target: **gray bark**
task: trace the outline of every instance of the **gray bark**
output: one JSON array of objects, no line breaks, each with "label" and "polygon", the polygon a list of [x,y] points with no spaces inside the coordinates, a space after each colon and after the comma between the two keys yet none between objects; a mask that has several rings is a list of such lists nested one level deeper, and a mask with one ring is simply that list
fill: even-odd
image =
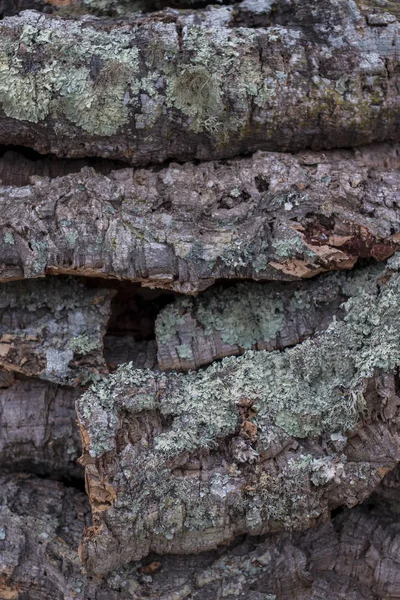
[{"label": "gray bark", "polygon": [[243,354],[245,350],[274,350],[292,346],[327,328],[333,319],[341,316],[341,305],[347,298],[344,289],[348,280],[345,274],[334,274],[325,278],[293,284],[243,282],[229,287],[216,287],[194,298],[180,297],[160,311],[156,323],[158,365],[161,370],[192,370],[224,357]]},{"label": "gray bark", "polygon": [[5,18],[0,25],[0,143],[24,145],[63,157],[99,156],[123,160],[133,165],[145,165],[169,160],[218,159],[263,150],[293,151],[302,148],[344,147],[379,141],[400,141],[398,45],[400,23],[377,0],[368,2],[375,19],[365,18],[354,2],[326,0],[311,3],[303,0],[286,26],[260,28],[232,27],[231,16],[224,7],[194,15],[168,14],[159,18],[118,22],[103,20],[70,21],[28,12],[19,17]]},{"label": "gray bark", "polygon": [[33,379],[16,380],[7,387],[0,390],[0,463],[3,470],[12,471],[26,471],[52,477],[83,478],[83,470],[76,462],[81,452],[80,436],[76,423],[75,403],[82,391],[60,386],[50,383]]},{"label": "gray bark", "polygon": [[238,542],[232,547],[195,556],[153,556],[139,563],[133,563],[112,573],[103,581],[93,579],[82,573],[77,550],[84,527],[89,523],[89,509],[85,495],[72,488],[66,488],[59,483],[28,476],[0,476],[0,495],[2,509],[0,513],[0,597],[5,600],[137,600],[208,600],[220,598],[251,600],[314,600],[328,598],[332,600],[395,600],[400,595],[397,550],[400,539],[400,526],[394,518],[389,519],[378,511],[368,512],[362,508],[345,511],[331,522],[304,533],[272,535],[259,542],[250,538]]},{"label": "gray bark", "polygon": [[400,332],[398,313],[400,277],[396,272],[397,256],[386,268],[371,267],[349,276],[344,294],[349,295],[342,320],[335,321],[325,333],[282,352],[247,351],[241,358],[231,357],[204,370],[188,374],[158,374],[125,366],[95,386],[78,400],[77,407],[83,442],[83,463],[86,467],[86,484],[94,516],[94,525],[83,542],[82,558],[89,571],[101,575],[128,562],[142,558],[152,551],[162,554],[208,551],[242,533],[261,534],[282,529],[305,529],[329,517],[330,510],[343,505],[352,506],[366,498],[386,472],[399,462],[399,397],[396,370],[400,362],[396,340]]},{"label": "gray bark", "polygon": [[334,269],[349,269],[360,257],[387,258],[397,249],[400,239],[400,220],[397,206],[400,201],[399,155],[397,146],[382,145],[353,152],[332,151],[322,155],[309,152],[294,156],[282,154],[258,153],[249,158],[219,163],[174,165],[158,170],[118,170],[105,176],[88,169],[56,179],[41,179],[27,187],[0,187],[0,281],[51,274],[72,274],[125,279],[156,287],[194,294],[220,279],[241,278],[294,280]]},{"label": "gray bark", "polygon": [[[110,302],[113,292],[103,289],[90,289],[74,280],[61,281],[54,278],[24,282],[12,282],[0,284],[0,366],[9,370],[62,384],[81,385],[97,379],[108,372],[103,355],[103,338],[110,313]],[[41,245],[32,244],[32,253],[37,256],[32,268],[41,263]],[[21,223],[21,227],[26,227],[26,223]]]}]

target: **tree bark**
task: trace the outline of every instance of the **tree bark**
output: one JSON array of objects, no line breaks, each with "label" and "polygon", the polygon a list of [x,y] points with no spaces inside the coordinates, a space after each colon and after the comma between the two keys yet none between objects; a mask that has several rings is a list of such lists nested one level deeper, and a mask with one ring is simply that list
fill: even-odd
[{"label": "tree bark", "polygon": [[71,598],[78,600],[182,600],[188,598],[203,600],[218,598],[256,600],[314,600],[319,597],[334,600],[395,600],[400,592],[396,550],[400,541],[399,524],[376,511],[369,512],[362,508],[345,511],[331,522],[304,533],[273,535],[258,543],[250,538],[237,542],[234,546],[197,556],[153,556],[139,563],[133,563],[112,573],[102,582],[82,573],[76,549],[84,527],[89,521],[89,508],[84,494],[59,483],[22,475],[0,476],[2,508],[0,515],[0,599],[5,600],[67,600]]},{"label": "tree bark", "polygon": [[244,282],[228,287],[215,287],[195,298],[180,297],[160,311],[156,321],[156,328],[159,369],[166,371],[175,370],[182,371],[193,370],[224,357],[243,354],[247,350],[274,350],[296,345],[305,339],[327,328],[333,319],[341,315],[341,305],[348,297],[345,292],[348,277],[343,273],[294,284]]},{"label": "tree bark", "polygon": [[192,294],[209,286],[218,279],[240,278],[294,280],[334,269],[349,269],[361,258],[371,257],[380,260],[389,256],[398,248],[400,239],[400,218],[396,207],[400,200],[399,156],[398,147],[382,145],[355,152],[332,151],[323,155],[309,152],[295,156],[282,154],[258,153],[249,158],[219,163],[174,165],[158,170],[118,170],[104,176],[90,169],[55,179],[41,179],[27,187],[0,187],[0,280],[35,277],[51,274],[70,274],[125,279],[156,287]]},{"label": "tree bark", "polygon": [[[90,289],[75,281],[61,281],[54,278],[24,282],[10,282],[6,284],[0,284],[0,366],[9,370],[61,384],[69,384],[75,386],[86,384],[108,373],[103,354],[103,338],[110,315],[110,303],[112,295],[110,290]],[[32,243],[32,250],[37,259],[33,263],[33,268],[43,260],[41,244]],[[26,223],[21,223],[21,227],[26,227]]]},{"label": "tree bark", "polygon": [[94,526],[87,535],[82,546],[82,558],[89,571],[101,576],[131,560],[138,560],[150,553],[188,553],[209,550],[243,533],[261,534],[282,529],[305,529],[329,517],[331,509],[344,505],[351,506],[365,499],[386,472],[399,462],[399,405],[397,374],[393,375],[400,362],[396,341],[400,332],[397,306],[400,292],[400,277],[395,271],[397,261],[391,260],[387,269],[369,267],[349,277],[344,317],[313,339],[281,352],[248,351],[241,358],[231,357],[204,370],[188,374],[160,374],[133,369],[128,365],[93,387],[78,400],[77,407],[83,442],[83,463],[86,467],[86,484],[94,516]]},{"label": "tree bark", "polygon": [[286,26],[263,28],[233,27],[225,7],[190,15],[171,14],[138,22],[101,20],[70,21],[29,12],[2,20],[0,28],[0,143],[23,145],[63,157],[98,156],[123,160],[135,166],[172,160],[214,160],[262,150],[292,151],[303,148],[343,147],[381,141],[400,141],[398,43],[399,22],[376,1],[368,2],[376,19],[365,18],[354,2],[326,0],[311,3],[303,0]]},{"label": "tree bark", "polygon": [[71,478],[83,478],[83,470],[76,462],[80,455],[81,447],[79,434],[76,424],[75,402],[81,394],[80,390],[59,386],[54,384],[33,379],[17,379],[8,387],[0,390],[0,462],[4,471],[24,471],[38,474],[43,476]]}]

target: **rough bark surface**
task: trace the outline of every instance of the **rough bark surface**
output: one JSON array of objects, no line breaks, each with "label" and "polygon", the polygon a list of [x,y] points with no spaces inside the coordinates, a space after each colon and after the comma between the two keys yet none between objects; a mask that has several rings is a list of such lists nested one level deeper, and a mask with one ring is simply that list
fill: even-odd
[{"label": "rough bark surface", "polygon": [[[109,290],[89,289],[74,280],[61,281],[54,278],[24,282],[12,282],[0,284],[0,366],[9,370],[63,384],[81,385],[92,381],[108,372],[103,356],[103,337],[110,314],[110,302],[112,294]],[[34,251],[40,264],[41,248],[39,244]],[[21,223],[22,228],[27,224]]]},{"label": "rough bark surface", "polygon": [[89,20],[71,21],[27,11],[19,17],[5,18],[0,25],[0,143],[29,146],[40,152],[72,157],[98,156],[124,160],[136,166],[171,160],[211,160],[264,150],[292,151],[303,148],[343,147],[382,141],[400,141],[399,62],[399,21],[378,0],[369,2],[374,18],[365,17],[354,2],[328,0],[294,3],[293,17],[288,24],[262,28],[232,27],[231,15],[225,7],[186,16],[178,13],[136,21]]},{"label": "rough bark surface", "polygon": [[353,152],[332,151],[322,155],[310,152],[295,156],[282,154],[258,153],[249,158],[219,163],[174,165],[158,170],[119,170],[105,176],[87,168],[78,173],[51,180],[45,178],[27,187],[0,187],[0,280],[64,273],[125,279],[151,286],[194,294],[219,279],[240,278],[294,280],[334,269],[350,269],[360,257],[372,257],[379,260],[390,256],[400,244],[400,219],[397,207],[400,201],[399,147],[382,145]]},{"label": "rough bark surface", "polygon": [[231,357],[202,371],[186,374],[158,374],[126,366],[93,387],[77,403],[83,443],[83,462],[86,466],[86,484],[94,515],[94,526],[87,535],[82,546],[82,558],[89,571],[101,575],[132,560],[141,559],[152,551],[160,553],[183,553],[208,550],[243,533],[260,534],[285,528],[304,529],[329,516],[330,510],[343,505],[351,506],[365,499],[388,469],[393,468],[399,460],[399,405],[397,374],[393,375],[400,362],[397,344],[400,328],[397,306],[400,293],[400,276],[395,271],[398,260],[390,260],[389,269],[371,267],[350,275],[344,292],[349,295],[343,319],[333,322],[326,332],[283,352],[247,351],[241,358]]},{"label": "rough bark surface", "polygon": [[156,323],[158,365],[161,370],[192,370],[224,357],[243,354],[245,350],[274,350],[292,346],[327,328],[334,318],[341,315],[341,305],[347,298],[343,290],[348,280],[345,274],[335,274],[326,278],[292,284],[245,282],[228,287],[215,287],[194,298],[180,297],[160,311]]},{"label": "rough bark surface", "polygon": [[232,547],[194,556],[151,556],[144,561],[131,564],[112,573],[103,581],[93,579],[82,573],[77,550],[84,526],[89,523],[89,509],[85,495],[72,488],[66,488],[59,483],[24,475],[0,477],[0,599],[5,600],[138,600],[208,600],[218,598],[252,600],[362,600],[395,600],[400,595],[400,583],[398,575],[398,547],[400,543],[400,525],[392,518],[359,508],[344,512],[329,523],[304,533],[272,535],[260,542],[250,538],[238,541]]},{"label": "rough bark surface", "polygon": [[76,423],[75,403],[82,391],[60,386],[50,383],[33,379],[15,379],[9,386],[0,390],[0,462],[2,470],[33,472],[44,476],[74,478],[83,478],[83,470],[76,462],[80,455],[81,450],[79,433]]}]

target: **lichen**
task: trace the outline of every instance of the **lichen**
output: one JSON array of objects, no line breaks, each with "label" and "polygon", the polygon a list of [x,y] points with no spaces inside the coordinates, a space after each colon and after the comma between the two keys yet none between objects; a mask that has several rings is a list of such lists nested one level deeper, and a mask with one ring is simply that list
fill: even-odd
[{"label": "lichen", "polygon": [[82,355],[90,354],[93,350],[98,349],[99,345],[99,340],[91,337],[87,335],[79,335],[71,339],[69,343],[69,347],[76,353]]},{"label": "lichen", "polygon": [[62,28],[57,21],[45,20],[37,25],[36,17],[31,19],[32,24],[26,23],[22,25],[19,36],[14,39],[5,35],[0,44],[0,102],[7,116],[17,119],[37,123],[48,117],[64,115],[72,122],[90,133],[101,135],[111,135],[129,121],[126,93],[138,72],[138,48],[132,45],[132,35],[125,29],[102,32],[75,22],[65,23]]},{"label": "lichen", "polygon": [[[86,393],[80,400],[81,411],[88,412],[91,406],[100,411],[123,407],[129,411],[159,410],[163,415],[173,417],[172,427],[155,438],[155,452],[170,456],[204,447],[213,448],[219,439],[235,432],[238,424],[237,404],[242,397],[252,400],[257,411],[256,423],[259,431],[267,430],[270,426],[277,425],[287,433],[301,438],[326,432],[343,432],[353,429],[365,409],[363,382],[377,369],[390,372],[400,361],[397,341],[400,330],[400,320],[397,313],[397,300],[400,294],[400,277],[396,272],[378,294],[377,284],[371,285],[369,269],[363,272],[368,285],[359,287],[356,294],[344,304],[345,314],[343,320],[332,322],[328,329],[316,338],[308,340],[282,352],[248,351],[241,357],[230,357],[196,373],[164,375],[138,371],[127,365]],[[87,423],[94,446],[100,430],[95,421]],[[108,439],[112,448],[114,432],[112,428],[100,434]]]}]

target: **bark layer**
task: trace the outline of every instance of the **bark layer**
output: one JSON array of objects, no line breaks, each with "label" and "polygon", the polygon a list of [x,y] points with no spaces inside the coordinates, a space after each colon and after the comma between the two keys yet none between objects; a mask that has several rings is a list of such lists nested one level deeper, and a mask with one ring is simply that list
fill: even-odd
[{"label": "bark layer", "polygon": [[86,483],[94,515],[94,525],[83,542],[82,557],[89,571],[101,575],[131,560],[141,559],[151,551],[162,553],[182,553],[208,550],[245,532],[259,534],[284,528],[304,529],[329,516],[330,510],[343,505],[351,506],[363,500],[377,484],[380,478],[399,461],[399,400],[396,369],[400,362],[397,344],[400,328],[397,310],[400,286],[396,257],[390,263],[388,270],[372,267],[350,276],[345,293],[349,295],[344,316],[315,338],[283,352],[248,351],[241,358],[228,358],[202,371],[189,374],[158,374],[134,369],[128,365],[92,388],[77,403],[84,452],[82,461],[86,466]]},{"label": "bark layer", "polygon": [[344,292],[348,279],[345,274],[335,274],[322,279],[292,284],[281,284],[277,282],[267,284],[246,282],[227,287],[213,288],[195,298],[178,298],[159,313],[156,322],[157,348],[158,363],[161,370],[192,370],[224,357],[243,354],[245,350],[273,350],[295,345],[314,334],[327,328],[334,318],[341,315],[341,305],[347,298]]},{"label": "bark layer", "polygon": [[[92,381],[108,372],[103,356],[103,337],[110,314],[110,301],[113,294],[108,290],[89,289],[74,280],[61,281],[54,278],[24,282],[12,282],[0,284],[0,366],[6,369],[62,384],[81,385]],[[32,253],[36,258],[32,265],[34,270],[43,260],[43,247],[40,243],[31,245]],[[27,224],[21,223],[22,228]]]},{"label": "bark layer", "polygon": [[332,151],[323,155],[310,152],[295,156],[282,154],[258,153],[250,158],[220,163],[174,165],[158,170],[119,170],[105,176],[86,168],[79,173],[51,180],[45,178],[23,188],[0,187],[0,279],[4,281],[17,278],[66,273],[125,279],[151,286],[194,294],[220,279],[241,278],[294,280],[334,269],[349,269],[360,257],[387,258],[398,248],[400,237],[400,218],[396,207],[400,200],[399,156],[398,147],[382,145],[351,152]]},{"label": "bark layer", "polygon": [[152,556],[142,562],[134,563],[113,572],[102,581],[91,578],[82,573],[77,553],[80,536],[89,519],[89,509],[85,495],[72,488],[67,488],[56,482],[21,475],[0,477],[0,599],[5,600],[70,600],[184,600],[188,598],[203,600],[218,598],[253,600],[315,600],[323,597],[332,600],[395,600],[400,594],[397,551],[400,540],[400,526],[393,517],[384,516],[382,511],[369,512],[361,508],[345,511],[331,522],[302,534],[271,535],[261,542],[250,538],[236,543],[233,547],[195,556]]},{"label": "bark layer", "polygon": [[7,387],[0,390],[0,463],[3,470],[33,472],[44,476],[72,478],[83,478],[83,469],[75,462],[79,457],[81,449],[79,433],[76,424],[75,402],[82,392],[79,390],[60,386],[50,383],[33,379],[16,379]]},{"label": "bark layer", "polygon": [[399,22],[394,14],[390,20],[380,2],[369,2],[379,24],[362,16],[355,2],[326,0],[310,3],[304,0],[294,12],[293,23],[267,28],[231,28],[231,17],[224,8],[189,17],[171,14],[164,17],[122,23],[105,20],[68,21],[27,11],[20,17],[5,18],[0,25],[0,143],[24,145],[63,157],[100,156],[123,160],[133,165],[145,165],[169,160],[218,159],[263,150],[293,151],[302,148],[344,147],[379,141],[400,141],[399,62]]}]

